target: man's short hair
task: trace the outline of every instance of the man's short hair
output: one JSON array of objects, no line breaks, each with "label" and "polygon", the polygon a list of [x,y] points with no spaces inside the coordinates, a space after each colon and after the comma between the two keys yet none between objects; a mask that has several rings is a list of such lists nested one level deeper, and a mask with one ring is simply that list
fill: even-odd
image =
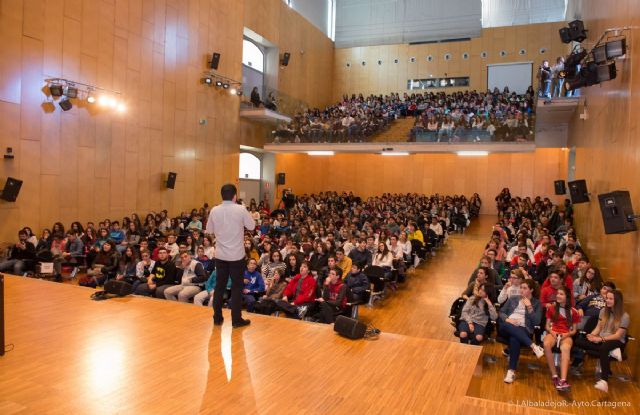
[{"label": "man's short hair", "polygon": [[160,248],[156,248],[158,249],[158,253],[161,251],[169,252],[168,251],[165,247],[158,247]]},{"label": "man's short hair", "polygon": [[233,198],[237,193],[237,188],[232,184],[228,183],[228,184],[223,185],[221,189],[221,195],[223,200],[226,201],[231,201]]},{"label": "man's short hair", "polygon": [[22,229],[23,230],[19,230],[18,235],[24,235],[28,236],[28,234],[26,230]]}]

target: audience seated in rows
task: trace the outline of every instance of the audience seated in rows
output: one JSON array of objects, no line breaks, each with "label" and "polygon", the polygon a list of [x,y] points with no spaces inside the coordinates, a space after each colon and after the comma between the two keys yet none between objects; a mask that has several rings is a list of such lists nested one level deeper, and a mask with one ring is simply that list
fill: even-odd
[{"label": "audience seated in rows", "polygon": [[349,96],[344,95],[341,101],[322,110],[317,108],[307,109],[302,113],[296,114],[291,123],[283,123],[273,132],[274,142],[354,142],[367,140],[373,135],[387,127],[390,123],[398,117],[405,107],[405,103],[401,101],[397,93],[383,96],[377,96],[371,95],[365,98],[362,94]]},{"label": "audience seated in rows", "polygon": [[482,92],[473,91],[457,92],[450,94],[443,92],[405,95],[404,102],[410,102],[407,113],[415,117],[414,126],[409,134],[409,141],[455,142],[460,141],[524,141],[532,139],[534,119],[534,96],[532,88],[527,93],[519,95],[506,89],[502,93],[498,90]]},{"label": "audience seated in rows", "polygon": [[[504,382],[514,383],[521,347],[530,347],[537,357],[546,356],[553,383],[558,391],[569,390],[568,373],[580,371],[586,350],[598,356],[600,376],[595,385],[598,390],[608,392],[608,380],[611,375],[610,359],[622,360],[630,318],[624,310],[622,294],[611,281],[603,282],[599,270],[593,267],[580,246],[572,225],[572,209],[567,201],[562,212],[547,199],[513,198],[506,188],[496,198],[499,217],[478,268],[471,277],[469,286],[451,309],[460,342],[476,344],[486,337],[487,316],[497,324],[498,337],[509,346],[503,352],[510,359]],[[499,315],[497,319],[492,319],[489,306],[480,301],[488,296],[493,279],[487,280],[490,270],[495,270],[504,283],[499,289],[497,300]],[[476,316],[478,303],[482,305],[484,315]],[[559,373],[554,355],[559,355]],[[514,257],[509,260],[508,251]]]},{"label": "audience seated in rows", "polygon": [[[280,311],[294,318],[303,317],[330,324],[339,313],[347,313],[351,305],[367,301],[374,284],[382,284],[382,290],[404,280],[407,270],[425,260],[430,245],[446,239],[448,232],[462,230],[479,211],[480,201],[476,194],[470,200],[462,196],[384,195],[364,200],[352,194],[328,192],[315,195],[303,195],[294,200],[287,210],[270,211],[266,206],[250,202],[248,209],[259,226],[256,232],[246,232],[245,243],[247,264],[242,301],[249,311],[268,314]],[[96,225],[90,222],[84,226],[75,221],[66,233],[61,223],[54,224],[52,232],[45,230],[38,241],[29,227],[20,231],[17,246],[0,266],[13,273],[17,267],[19,274],[39,261],[56,260],[58,277],[63,265],[87,269],[80,273],[79,285],[99,287],[109,278],[131,283],[135,294],[203,305],[210,304],[215,285],[215,239],[202,233],[208,213],[208,205],[172,219],[164,212],[147,214],[143,224],[136,213],[124,218],[122,229],[118,221],[105,220]],[[368,279],[367,267],[382,269],[384,277],[381,281]]]}]

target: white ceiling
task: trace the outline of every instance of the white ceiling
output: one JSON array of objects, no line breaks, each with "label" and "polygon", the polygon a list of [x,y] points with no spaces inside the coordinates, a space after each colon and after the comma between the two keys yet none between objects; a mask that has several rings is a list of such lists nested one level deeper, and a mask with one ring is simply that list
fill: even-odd
[{"label": "white ceiling", "polygon": [[565,20],[567,4],[567,0],[482,0],[482,28],[521,25],[540,23],[561,21]]},{"label": "white ceiling", "polygon": [[349,47],[434,41],[450,39],[479,37],[482,27],[509,26],[565,20],[567,0],[337,0],[336,11],[336,47]]}]

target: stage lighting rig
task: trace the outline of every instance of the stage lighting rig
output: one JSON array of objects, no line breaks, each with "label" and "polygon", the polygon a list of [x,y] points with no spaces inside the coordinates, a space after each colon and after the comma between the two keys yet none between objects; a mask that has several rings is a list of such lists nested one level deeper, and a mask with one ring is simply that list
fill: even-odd
[{"label": "stage lighting rig", "polygon": [[[95,86],[60,78],[50,78],[45,80],[50,95],[54,100],[60,96],[58,104],[63,111],[68,111],[72,109],[74,105],[82,106],[84,101],[90,105],[97,102],[103,106],[107,106],[124,113],[126,107],[122,100],[122,93]],[[96,93],[100,94],[99,98],[96,98]]]}]

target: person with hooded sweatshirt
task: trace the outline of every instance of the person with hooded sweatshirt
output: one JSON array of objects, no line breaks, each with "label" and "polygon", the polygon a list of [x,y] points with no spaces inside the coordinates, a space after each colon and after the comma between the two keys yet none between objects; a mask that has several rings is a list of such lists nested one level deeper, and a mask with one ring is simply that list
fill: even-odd
[{"label": "person with hooded sweatshirt", "polygon": [[370,283],[366,275],[361,272],[362,266],[361,264],[354,262],[351,267],[351,271],[344,280],[344,282],[348,288],[351,294],[352,300],[356,302],[360,301],[364,301],[365,293],[370,287]]},{"label": "person with hooded sweatshirt", "polygon": [[338,315],[342,313],[346,309],[347,301],[347,287],[343,282],[340,276],[340,270],[339,268],[329,270],[327,278],[325,280],[322,292],[322,296],[316,299],[319,305],[319,310],[315,317],[321,322],[327,324],[333,323]]}]

